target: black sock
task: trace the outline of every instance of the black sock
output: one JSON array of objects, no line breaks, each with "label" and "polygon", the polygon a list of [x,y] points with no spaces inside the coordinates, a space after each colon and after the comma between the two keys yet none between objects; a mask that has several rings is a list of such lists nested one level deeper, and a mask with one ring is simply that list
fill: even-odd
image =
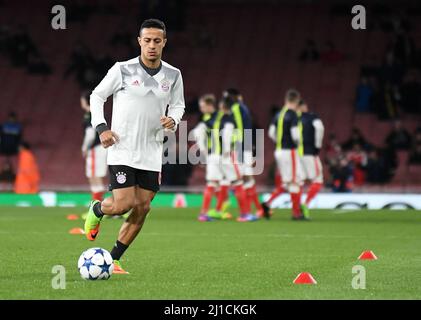
[{"label": "black sock", "polygon": [[111,251],[111,255],[114,261],[115,260],[120,260],[121,257],[124,253],[128,247],[128,245],[126,245],[117,240],[114,246]]},{"label": "black sock", "polygon": [[101,210],[101,202],[97,202],[93,207],[93,211],[96,216],[96,217],[101,218],[105,215],[104,214]]}]

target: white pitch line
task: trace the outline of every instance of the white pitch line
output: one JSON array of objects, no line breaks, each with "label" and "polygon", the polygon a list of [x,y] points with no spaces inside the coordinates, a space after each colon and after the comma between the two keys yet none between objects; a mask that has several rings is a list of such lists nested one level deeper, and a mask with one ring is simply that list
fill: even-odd
[{"label": "white pitch line", "polygon": [[362,210],[358,209],[338,209],[340,210],[336,210],[331,213],[336,214],[342,214],[347,213],[358,212]]},{"label": "white pitch line", "polygon": [[[264,233],[260,234],[256,233],[221,233],[223,234],[215,233],[156,233],[152,232],[148,233],[140,233],[140,237],[150,236],[154,237],[158,236],[161,237],[165,236],[176,237],[216,237],[239,238],[261,237],[266,238],[290,238],[313,239],[354,239],[357,235],[335,235],[313,234],[299,234],[277,233],[270,233],[272,234]],[[60,234],[64,236],[67,235],[67,232],[51,231],[42,232],[40,231],[31,231],[29,232],[25,232],[25,236],[31,234],[35,235],[46,234]],[[420,236],[409,237],[395,236],[385,235],[381,237],[385,239],[414,240],[420,240],[421,238]],[[377,238],[374,236],[368,236],[358,235],[358,239],[370,239]],[[16,235],[16,232],[0,230],[0,234],[11,234]],[[71,237],[75,237],[74,235],[70,235]]]}]

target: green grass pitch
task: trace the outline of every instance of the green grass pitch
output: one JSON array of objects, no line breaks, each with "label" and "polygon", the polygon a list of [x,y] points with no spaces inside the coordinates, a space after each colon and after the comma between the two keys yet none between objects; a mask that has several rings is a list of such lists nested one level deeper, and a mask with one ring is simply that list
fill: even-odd
[{"label": "green grass pitch", "polygon": [[[1,252],[0,275],[0,299],[421,299],[421,236],[420,213],[416,211],[355,211],[344,213],[340,211],[313,210],[311,222],[292,222],[287,211],[277,209],[272,220],[249,223],[239,223],[232,221],[220,221],[209,223],[196,222],[197,209],[153,209],[141,233],[122,260],[123,266],[132,274],[128,275],[113,275],[109,281],[87,281],[80,278],[77,268],[78,257],[85,249],[96,246],[110,250],[114,242],[122,220],[103,220],[99,237],[93,244],[80,235],[71,235],[67,232],[74,227],[82,227],[83,220],[67,221],[66,214],[82,213],[85,208],[17,208],[1,207],[0,212],[0,234]],[[51,287],[53,265],[63,265],[66,269],[66,290],[56,290]],[[353,265],[363,265],[366,269],[366,290],[356,290],[351,287]],[[317,281],[317,285],[295,285],[291,283],[297,274],[304,271],[310,272]],[[377,261],[360,261],[356,258],[365,249],[373,250],[378,257]]]}]

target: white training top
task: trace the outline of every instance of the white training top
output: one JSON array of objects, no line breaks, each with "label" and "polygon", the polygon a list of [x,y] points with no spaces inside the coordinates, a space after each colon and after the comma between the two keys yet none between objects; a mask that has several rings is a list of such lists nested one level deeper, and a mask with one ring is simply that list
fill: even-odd
[{"label": "white training top", "polygon": [[91,94],[90,99],[90,106],[92,117],[91,123],[94,129],[101,123],[107,123],[104,117],[104,104],[109,96],[113,94],[113,105],[111,130],[115,132],[120,138],[119,142],[108,148],[108,154],[107,161],[108,165],[124,165],[139,169],[161,172],[164,130],[160,123],[160,117],[164,115],[168,106],[168,116],[174,119],[177,126],[184,114],[185,106],[182,77],[180,70],[163,61],[161,69],[156,75],[150,76],[139,63],[139,56],[128,61],[115,63],[104,78]]}]

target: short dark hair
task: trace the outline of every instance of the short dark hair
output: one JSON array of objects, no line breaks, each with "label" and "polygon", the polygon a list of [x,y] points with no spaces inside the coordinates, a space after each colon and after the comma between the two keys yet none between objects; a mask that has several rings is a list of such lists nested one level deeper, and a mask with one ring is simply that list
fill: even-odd
[{"label": "short dark hair", "polygon": [[289,89],[286,93],[285,98],[288,102],[298,102],[296,101],[300,99],[300,94],[297,90],[293,89]]},{"label": "short dark hair", "polygon": [[306,105],[306,101],[302,99],[300,99],[298,104],[299,106]]},{"label": "short dark hair", "polygon": [[235,88],[228,88],[223,91],[223,98],[228,97],[234,101],[234,102],[238,102],[238,97],[240,94],[239,90],[238,90]]},{"label": "short dark hair", "polygon": [[227,110],[230,110],[232,106],[236,101],[230,96],[227,96],[223,97],[221,101],[222,103],[223,108]]},{"label": "short dark hair", "polygon": [[228,88],[224,91],[228,94],[237,96],[241,94],[240,93],[238,89],[231,87],[232,88]]},{"label": "short dark hair", "polygon": [[199,99],[199,101],[202,101],[209,105],[209,104],[214,106],[215,108],[217,103],[215,95],[211,94],[203,94]]},{"label": "short dark hair", "polygon": [[158,19],[148,19],[142,22],[139,32],[139,36],[141,33],[142,29],[147,28],[156,28],[162,30],[163,30],[164,36],[165,39],[166,37],[166,27],[163,21],[162,21]]}]

